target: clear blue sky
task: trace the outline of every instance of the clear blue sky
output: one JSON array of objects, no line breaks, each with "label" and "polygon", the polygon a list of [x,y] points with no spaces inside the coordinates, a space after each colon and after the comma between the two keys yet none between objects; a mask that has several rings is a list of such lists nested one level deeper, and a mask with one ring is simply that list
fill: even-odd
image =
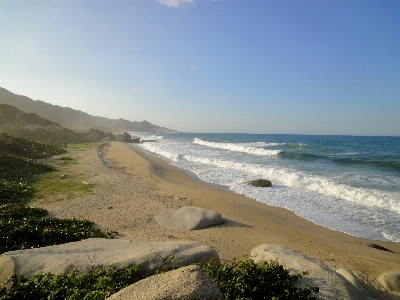
[{"label": "clear blue sky", "polygon": [[179,131],[213,132],[387,135],[400,135],[400,1],[304,0],[287,1],[283,0],[142,0],[40,1],[0,0],[0,86],[33,99],[81,110],[94,115],[138,121],[144,120]]}]

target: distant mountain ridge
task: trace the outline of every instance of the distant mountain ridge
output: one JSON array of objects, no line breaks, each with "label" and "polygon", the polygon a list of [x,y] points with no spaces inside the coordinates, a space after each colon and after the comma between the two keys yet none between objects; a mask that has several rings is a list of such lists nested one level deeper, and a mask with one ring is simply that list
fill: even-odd
[{"label": "distant mountain ridge", "polygon": [[5,89],[0,87],[0,103],[5,103],[16,107],[20,110],[29,113],[35,113],[43,118],[59,124],[64,127],[77,130],[84,130],[92,128],[106,128],[113,131],[118,132],[175,132],[175,131],[167,128],[154,125],[147,121],[142,121],[140,122],[121,119],[110,119],[105,117],[93,116],[87,113],[67,107],[63,107],[47,103],[40,100],[34,100],[25,96],[15,94]]}]

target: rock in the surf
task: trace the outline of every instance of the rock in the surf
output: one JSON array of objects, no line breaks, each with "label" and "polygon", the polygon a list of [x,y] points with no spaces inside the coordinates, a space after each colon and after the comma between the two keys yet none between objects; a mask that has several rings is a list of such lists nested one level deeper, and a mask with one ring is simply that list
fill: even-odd
[{"label": "rock in the surf", "polygon": [[249,185],[251,185],[257,187],[272,187],[272,182],[270,180],[262,179],[256,179],[258,180],[253,180],[246,183]]}]

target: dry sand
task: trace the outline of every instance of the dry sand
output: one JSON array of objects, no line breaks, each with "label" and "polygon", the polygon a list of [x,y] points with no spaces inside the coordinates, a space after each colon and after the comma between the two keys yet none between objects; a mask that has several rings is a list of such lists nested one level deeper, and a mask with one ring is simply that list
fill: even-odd
[{"label": "dry sand", "polygon": [[[248,256],[253,247],[266,243],[283,245],[319,259],[333,269],[344,268],[351,271],[366,284],[372,296],[378,299],[400,299],[400,293],[388,293],[382,289],[375,279],[382,273],[389,271],[400,271],[400,244],[362,239],[328,229],[301,218],[288,210],[269,206],[243,196],[228,192],[192,179],[183,171],[170,165],[159,158],[146,154],[137,147],[119,142],[112,142],[103,147],[99,156],[95,149],[70,151],[70,155],[76,158],[79,163],[73,167],[75,172],[84,174],[84,180],[95,185],[93,192],[72,200],[39,205],[49,210],[50,214],[56,217],[88,219],[96,223],[100,228],[118,231],[118,238],[145,241],[184,240],[196,240],[215,248],[223,261],[227,261]],[[187,205],[192,205],[218,211],[227,223],[209,229],[187,232],[164,228],[154,221],[153,215]],[[388,252],[367,247],[367,243],[378,244],[396,253]]]}]

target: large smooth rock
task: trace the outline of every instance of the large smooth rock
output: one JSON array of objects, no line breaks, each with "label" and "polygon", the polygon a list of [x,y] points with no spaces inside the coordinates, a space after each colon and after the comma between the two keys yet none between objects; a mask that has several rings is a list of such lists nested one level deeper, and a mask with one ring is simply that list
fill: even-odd
[{"label": "large smooth rock", "polygon": [[131,135],[129,133],[125,132],[123,134],[125,137],[127,142],[129,142],[131,139]]},{"label": "large smooth rock", "polygon": [[156,222],[165,227],[170,228],[176,229],[184,231],[188,231],[202,229],[222,224],[224,221],[222,217],[218,212],[198,207],[192,206],[186,206],[174,210],[156,215],[155,218]]},{"label": "large smooth rock", "polygon": [[135,136],[131,135],[131,138],[129,142],[132,143],[140,143],[140,138]]},{"label": "large smooth rock", "polygon": [[176,258],[171,262],[175,266],[185,266],[200,262],[206,263],[213,258],[219,260],[218,255],[215,250],[210,247],[197,242],[189,241],[178,241],[150,242],[148,243],[116,239],[107,239],[94,238],[60,245],[39,248],[6,252],[0,256],[0,282],[4,281],[13,274],[31,276],[37,273],[48,272],[55,274],[67,273],[73,269],[78,269],[80,274],[87,273],[97,267],[107,267],[112,264],[119,268],[128,265],[140,264],[140,274],[152,274],[159,269],[165,264],[165,260],[171,256]]},{"label": "large smooth rock", "polygon": [[298,280],[295,285],[299,287],[303,287],[306,285],[310,285],[319,287],[319,292],[317,295],[317,299],[329,299],[356,300],[367,299],[361,292],[343,277],[334,271],[330,269],[323,263],[316,259],[298,252],[289,248],[283,246],[268,244],[263,244],[254,248],[251,252],[251,257],[258,263],[265,260],[274,260],[278,259],[279,263],[285,265],[291,272],[298,273],[302,271],[309,271],[308,275]]},{"label": "large smooth rock", "polygon": [[192,265],[161,274],[149,277],[129,286],[113,295],[108,298],[109,300],[134,299],[159,300],[171,300],[169,299],[182,300],[190,299],[193,300],[223,300],[223,295],[214,281],[198,266]]},{"label": "large smooth rock", "polygon": [[359,280],[349,271],[343,268],[340,268],[336,270],[336,272],[343,276],[348,281],[359,290],[366,296],[368,297],[371,296],[370,294],[365,288]]},{"label": "large smooth rock", "polygon": [[385,272],[387,273],[382,273],[378,278],[378,282],[387,289],[391,291],[393,291],[400,292],[400,272]]},{"label": "large smooth rock", "polygon": [[112,137],[108,136],[107,136],[103,138],[99,141],[104,142],[111,141],[114,139]]},{"label": "large smooth rock", "polygon": [[123,134],[119,134],[115,135],[115,140],[118,141],[123,142],[127,142],[127,137]]}]

